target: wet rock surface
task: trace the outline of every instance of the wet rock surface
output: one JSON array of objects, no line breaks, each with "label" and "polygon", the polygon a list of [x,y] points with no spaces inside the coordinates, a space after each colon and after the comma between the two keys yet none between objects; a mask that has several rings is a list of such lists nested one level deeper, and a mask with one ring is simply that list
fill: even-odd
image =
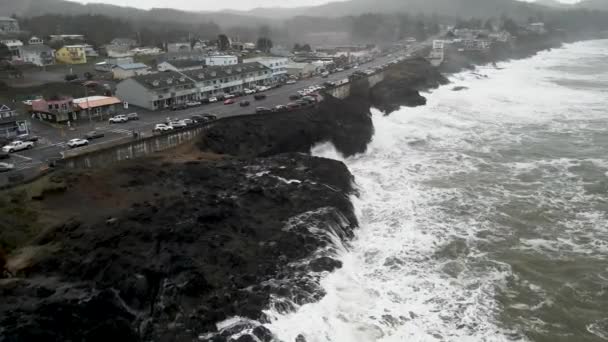
[{"label": "wet rock surface", "polygon": [[370,112],[370,103],[366,97],[352,97],[345,100],[341,100],[328,96],[318,107],[299,111],[260,116],[241,117],[237,119],[221,121],[211,127],[199,147],[217,153],[248,157],[273,155],[278,153],[291,152],[299,152],[306,153],[310,152],[311,147],[320,142],[332,142],[336,148],[346,156],[364,152],[373,135],[373,125]]},{"label": "wet rock surface", "polygon": [[448,80],[435,68],[427,61],[423,58],[409,59],[402,63],[393,66],[385,72],[385,80],[370,89],[370,100],[373,106],[381,110],[386,114],[389,114],[403,106],[415,107],[425,105],[427,100],[419,93],[422,91],[437,87],[443,84],[447,84]]},{"label": "wet rock surface", "polygon": [[0,281],[0,341],[191,341],[195,340],[226,341],[238,334],[237,341],[272,340],[272,334],[258,323],[241,323],[218,332],[217,323],[232,317],[263,321],[262,310],[268,306],[270,296],[275,295],[285,298],[285,310],[289,309],[291,303],[302,303],[319,299],[323,295],[310,277],[311,266],[301,260],[323,260],[315,268],[328,270],[340,266],[319,251],[331,250],[330,231],[348,241],[357,222],[348,196],[353,192],[351,175],[343,163],[301,154],[282,154],[265,158],[172,164],[155,167],[143,165],[115,170],[123,174],[129,171],[138,182],[127,182],[122,190],[127,191],[154,184],[159,198],[134,204],[117,215],[93,224],[74,221],[61,225],[37,239],[37,246],[55,246],[55,251],[20,271],[19,277]]}]

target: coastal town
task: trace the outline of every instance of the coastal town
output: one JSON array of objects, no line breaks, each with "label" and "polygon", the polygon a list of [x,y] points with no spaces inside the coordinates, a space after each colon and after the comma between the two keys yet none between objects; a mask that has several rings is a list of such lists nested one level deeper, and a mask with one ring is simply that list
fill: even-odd
[{"label": "coastal town", "polygon": [[[496,23],[438,27],[441,31],[420,41],[411,36],[389,44],[318,45],[297,44],[292,48],[273,44],[262,37],[256,42],[244,42],[222,34],[215,40],[187,40],[167,42],[161,46],[142,46],[135,38],[117,37],[101,47],[88,44],[86,36],[77,32],[68,32],[39,37],[22,30],[17,19],[3,16],[0,20],[0,47],[4,52],[0,76],[11,91],[2,96],[0,134],[3,150],[5,184],[9,183],[8,174],[19,180],[18,171],[46,168],[50,161],[64,157],[67,150],[79,149],[84,151],[99,143],[106,146],[132,138],[179,129],[202,122],[230,116],[288,111],[313,106],[321,100],[324,89],[347,83],[354,77],[371,75],[407,58],[425,57],[434,67],[441,68],[454,56],[483,57],[498,49],[510,49],[518,38]],[[533,22],[518,30],[521,39],[522,35],[542,36],[548,32],[542,22]],[[47,89],[40,93],[30,92],[33,85]],[[25,148],[19,141],[33,142]]]},{"label": "coastal town", "polygon": [[608,97],[608,8],[599,0],[435,0],[293,0],[278,5],[274,0],[234,0],[223,3],[200,0],[13,0],[0,3],[0,324],[0,341],[251,342],[507,341],[598,341],[608,335],[606,284],[606,228]]}]

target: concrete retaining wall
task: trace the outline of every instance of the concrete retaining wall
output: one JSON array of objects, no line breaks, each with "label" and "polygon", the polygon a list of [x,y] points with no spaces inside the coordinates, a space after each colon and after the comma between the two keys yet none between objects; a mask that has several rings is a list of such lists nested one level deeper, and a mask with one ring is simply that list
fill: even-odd
[{"label": "concrete retaining wall", "polygon": [[106,166],[116,162],[137,158],[152,154],[152,153],[169,149],[198,138],[209,126],[205,125],[163,134],[131,141],[88,153],[68,157],[57,162],[58,165],[70,168],[90,168]]},{"label": "concrete retaining wall", "polygon": [[[327,93],[331,95],[336,98],[345,99],[351,95],[351,83],[346,83],[346,84],[335,87],[327,90]],[[385,76],[383,71],[374,74],[367,77],[370,88],[373,87],[384,80]]]}]

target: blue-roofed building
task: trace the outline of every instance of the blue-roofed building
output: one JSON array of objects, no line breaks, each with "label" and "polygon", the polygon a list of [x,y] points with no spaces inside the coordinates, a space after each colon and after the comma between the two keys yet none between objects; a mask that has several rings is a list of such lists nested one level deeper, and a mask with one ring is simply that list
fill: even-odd
[{"label": "blue-roofed building", "polygon": [[115,66],[112,70],[113,74],[113,78],[117,80],[122,80],[136,76],[145,75],[149,74],[151,68],[145,64],[141,63],[129,63],[125,64],[119,64]]}]

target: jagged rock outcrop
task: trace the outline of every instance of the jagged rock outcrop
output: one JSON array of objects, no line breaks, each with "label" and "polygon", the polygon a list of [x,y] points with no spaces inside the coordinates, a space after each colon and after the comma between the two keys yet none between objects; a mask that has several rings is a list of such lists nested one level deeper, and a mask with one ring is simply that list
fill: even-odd
[{"label": "jagged rock outcrop", "polygon": [[[92,224],[70,221],[38,238],[35,249],[53,245],[53,252],[19,272],[19,278],[3,280],[0,284],[0,341],[185,341],[202,340],[226,341],[235,333],[247,328],[259,339],[269,341],[271,335],[256,323],[243,323],[217,332],[216,323],[232,317],[260,320],[272,294],[285,298],[285,303],[304,303],[322,297],[311,269],[329,270],[340,266],[320,251],[332,250],[329,230],[348,241],[357,222],[348,196],[353,192],[352,176],[342,162],[298,154],[283,154],[265,158],[212,162],[190,162],[183,164],[147,165],[145,161],[133,166],[118,167],[114,172],[130,175],[139,182],[124,181],[122,192],[143,192],[150,187],[158,198],[141,201],[108,219]],[[312,260],[313,267],[301,261]]]},{"label": "jagged rock outcrop", "polygon": [[241,117],[234,120],[227,120],[218,122],[209,129],[199,147],[218,153],[246,157],[265,156],[288,152],[297,152],[308,153],[315,144],[328,141],[333,143],[337,149],[347,156],[364,152],[373,135],[373,124],[371,118],[369,101],[365,98],[351,97],[345,100],[340,100],[329,96],[316,107],[299,111],[260,116]]},{"label": "jagged rock outcrop", "polygon": [[447,84],[448,80],[435,68],[427,61],[424,58],[408,59],[404,62],[393,66],[385,72],[385,80],[370,89],[370,100],[373,106],[381,110],[386,114],[389,114],[403,106],[415,107],[427,104],[426,100],[419,92],[437,87],[443,84]]}]

